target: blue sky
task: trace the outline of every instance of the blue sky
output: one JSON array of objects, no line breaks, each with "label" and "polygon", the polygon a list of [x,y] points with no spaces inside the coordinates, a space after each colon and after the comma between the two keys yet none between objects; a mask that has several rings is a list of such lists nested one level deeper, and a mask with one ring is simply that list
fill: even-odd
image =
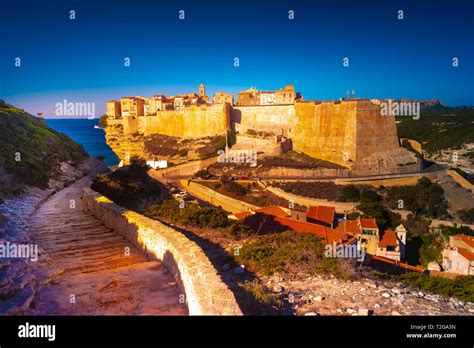
[{"label": "blue sky", "polygon": [[[440,99],[450,105],[474,105],[474,54],[472,14],[474,9],[474,1],[467,0],[433,1],[368,1],[341,0],[329,1],[284,1],[256,0],[222,1],[207,0],[149,1],[93,0],[73,1],[5,0],[2,5],[0,68],[0,97],[35,114],[42,111],[46,117],[53,116],[55,103],[65,100],[95,102],[99,116],[105,111],[105,100],[126,95],[150,96],[157,93],[169,94],[196,91],[201,82],[205,84],[209,95],[219,90],[235,93],[251,86],[271,91],[291,82],[308,99],[337,99],[344,96],[347,90],[355,90],[358,97],[377,98],[393,98]],[[131,57],[131,68],[123,67],[124,57]],[[23,59],[21,68],[14,67],[15,56]],[[459,57],[459,67],[452,68],[452,57]],[[295,10],[295,20],[288,20],[288,10]],[[69,20],[70,9],[76,10],[76,20]],[[344,68],[341,61],[348,56],[350,67]],[[404,10],[404,20],[398,20],[396,12]],[[185,20],[178,20],[178,12],[185,10]],[[235,56],[240,59],[240,67],[233,66]]]}]

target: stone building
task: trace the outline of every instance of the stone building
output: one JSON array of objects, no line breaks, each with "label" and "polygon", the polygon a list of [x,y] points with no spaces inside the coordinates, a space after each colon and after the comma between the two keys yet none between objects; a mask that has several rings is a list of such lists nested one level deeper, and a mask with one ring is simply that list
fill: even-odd
[{"label": "stone building", "polygon": [[260,103],[260,97],[259,93],[255,87],[252,87],[248,89],[239,93],[238,92],[237,105],[244,106],[255,105],[259,105]]},{"label": "stone building", "polygon": [[395,260],[396,261],[401,261],[405,259],[406,235],[407,231],[403,225],[399,225],[394,231],[391,229],[387,229],[383,234],[379,242],[378,241],[377,256],[383,257]]},{"label": "stone building", "polygon": [[227,103],[231,105],[233,105],[234,100],[233,99],[233,95],[229,93],[223,92],[216,92],[213,97],[213,103],[216,104],[222,104]]},{"label": "stone building", "polygon": [[294,103],[297,98],[297,94],[294,89],[294,85],[287,85],[282,89],[280,89],[275,92],[276,100],[275,99],[275,104],[281,105],[288,104],[294,104]]},{"label": "stone building", "polygon": [[317,206],[310,206],[306,214],[306,218],[308,222],[320,224],[327,227],[334,228],[335,212],[335,208],[333,207],[319,205]]},{"label": "stone building", "polygon": [[108,102],[107,100],[106,111],[106,115],[112,117],[117,118],[121,117],[121,105],[120,101],[114,100],[109,100]]},{"label": "stone building", "polygon": [[443,260],[442,265],[444,271],[454,273],[466,275],[474,275],[474,236],[470,236],[462,234],[455,235],[451,236],[450,235],[449,244],[442,252]]},{"label": "stone building", "polygon": [[141,97],[121,97],[120,100],[121,108],[121,112],[122,116],[144,116],[144,112],[145,98]]},{"label": "stone building", "polygon": [[354,220],[344,220],[338,223],[336,229],[342,232],[351,234],[357,238],[360,245],[365,248],[367,253],[371,255],[377,255],[377,246],[379,242],[379,229],[374,218],[359,218]]}]

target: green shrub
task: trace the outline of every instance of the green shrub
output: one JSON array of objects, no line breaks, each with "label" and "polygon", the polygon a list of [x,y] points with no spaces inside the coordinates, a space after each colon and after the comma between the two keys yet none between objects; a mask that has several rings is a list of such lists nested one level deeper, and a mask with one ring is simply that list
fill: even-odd
[{"label": "green shrub", "polygon": [[111,173],[96,176],[90,188],[106,196],[118,204],[131,209],[138,209],[153,202],[160,202],[170,196],[161,183],[148,176],[147,172],[149,168],[145,160],[132,156],[130,165],[119,169]]},{"label": "green shrub", "polygon": [[4,168],[6,172],[14,175],[17,182],[42,188],[47,187],[48,181],[59,174],[59,163],[64,162],[70,162],[75,165],[86,158],[87,154],[81,145],[77,144],[64,134],[57,132],[46,125],[44,121],[8,104],[4,103],[0,108],[0,167]]},{"label": "green shrub", "polygon": [[468,210],[462,210],[458,211],[458,215],[462,222],[468,224],[474,224],[474,208],[472,208]]},{"label": "green shrub", "polygon": [[258,303],[268,305],[274,305],[278,307],[282,307],[282,301],[277,297],[279,296],[275,294],[257,279],[250,281],[245,281],[237,283],[239,287],[248,293],[252,295],[252,296]]},{"label": "green shrub", "polygon": [[379,202],[381,201],[381,197],[373,190],[369,189],[364,189],[361,194],[360,197],[361,202],[364,203],[370,203]]},{"label": "green shrub", "polygon": [[403,208],[409,210],[416,215],[426,216],[433,218],[444,218],[449,217],[447,210],[448,205],[444,197],[444,191],[440,185],[433,183],[427,178],[424,177],[419,180],[417,184],[412,186],[398,186],[389,188],[387,200],[391,208],[396,209],[398,208],[399,199],[403,201]]},{"label": "green shrub", "polygon": [[360,201],[360,190],[356,187],[354,185],[350,184],[351,185],[344,186],[341,190],[341,196],[339,197],[339,201],[350,202],[356,202]]},{"label": "green shrub", "polygon": [[303,234],[292,231],[288,231],[280,233],[265,235],[247,242],[240,248],[239,255],[234,256],[239,264],[244,264],[252,272],[265,275],[271,275],[275,273],[285,274],[289,277],[307,276],[317,274],[332,274],[337,277],[347,279],[352,276],[352,270],[345,260],[334,258],[326,258],[324,255],[325,248],[319,237],[309,234]]},{"label": "green shrub", "polygon": [[184,224],[182,225],[204,228],[208,227],[213,228],[225,228],[230,227],[231,221],[227,218],[227,214],[221,209],[213,207],[200,207],[199,205],[190,203],[185,204],[183,208],[180,208],[180,204],[178,201],[170,199],[158,204],[150,205],[144,212],[144,214],[152,218],[163,219],[170,222]]}]

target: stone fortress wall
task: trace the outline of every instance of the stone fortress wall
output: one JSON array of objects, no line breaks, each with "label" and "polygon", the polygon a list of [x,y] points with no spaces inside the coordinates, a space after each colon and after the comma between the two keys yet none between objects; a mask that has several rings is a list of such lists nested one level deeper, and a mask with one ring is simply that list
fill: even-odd
[{"label": "stone fortress wall", "polygon": [[421,160],[412,153],[400,146],[394,116],[381,115],[379,104],[366,99],[348,99],[339,101],[298,101],[291,105],[232,106],[225,104],[185,108],[185,111],[160,111],[157,116],[124,117],[110,120],[110,133],[107,129],[107,141],[121,159],[127,146],[129,154],[139,152],[138,148],[126,141],[109,141],[111,137],[119,138],[123,135],[146,135],[155,133],[178,137],[196,138],[223,134],[229,127],[244,135],[250,129],[291,138],[294,149],[310,156],[344,166],[351,169],[354,175],[379,175],[418,172],[421,168]]},{"label": "stone fortress wall", "polygon": [[131,134],[138,132],[145,135],[154,134],[161,134],[174,137],[197,138],[216,135],[225,133],[230,126],[230,104],[215,104],[210,106],[206,105],[186,107],[183,111],[173,110],[159,111],[156,116],[141,116],[137,117],[127,116],[123,117],[124,133]]},{"label": "stone fortress wall", "polygon": [[184,293],[190,315],[242,315],[240,308],[232,292],[221,279],[217,271],[200,247],[180,232],[159,222],[132,211],[126,209],[114,203],[107,198],[89,188],[84,188],[82,198],[86,211],[100,220],[109,228],[113,229],[130,241],[141,251],[162,261],[167,268],[173,275]]}]

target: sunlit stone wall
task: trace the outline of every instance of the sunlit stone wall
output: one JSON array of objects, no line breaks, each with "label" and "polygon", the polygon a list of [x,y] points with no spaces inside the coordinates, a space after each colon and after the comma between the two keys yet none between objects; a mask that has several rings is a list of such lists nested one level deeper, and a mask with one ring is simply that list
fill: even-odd
[{"label": "sunlit stone wall", "polygon": [[89,188],[84,188],[82,197],[86,211],[100,220],[107,226],[122,235],[137,246],[141,251],[162,261],[167,268],[171,271],[185,295],[190,315],[243,315],[232,292],[220,278],[215,268],[200,247],[177,230],[137,213],[126,209],[114,203],[110,200]]}]

